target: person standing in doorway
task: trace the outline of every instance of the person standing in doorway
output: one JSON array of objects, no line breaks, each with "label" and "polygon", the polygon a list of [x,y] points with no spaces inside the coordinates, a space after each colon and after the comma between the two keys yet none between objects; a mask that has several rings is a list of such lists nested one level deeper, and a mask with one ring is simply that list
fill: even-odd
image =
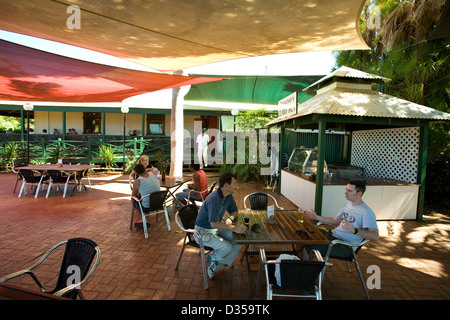
[{"label": "person standing in doorway", "polygon": [[203,169],[203,163],[205,168],[206,166],[207,168],[208,160],[207,156],[208,150],[208,145],[210,141],[209,135],[206,133],[206,129],[204,128],[203,128],[201,133],[197,137],[196,142],[198,146],[198,158],[200,166],[200,169]]}]

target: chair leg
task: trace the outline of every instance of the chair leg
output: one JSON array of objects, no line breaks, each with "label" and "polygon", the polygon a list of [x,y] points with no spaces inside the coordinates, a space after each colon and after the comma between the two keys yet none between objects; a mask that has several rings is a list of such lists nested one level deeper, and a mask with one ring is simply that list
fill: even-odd
[{"label": "chair leg", "polygon": [[18,176],[16,179],[14,188],[13,193],[15,193],[18,181],[19,181],[19,180]]},{"label": "chair leg", "polygon": [[46,196],[46,198],[48,198],[52,185],[52,180],[50,179],[49,181],[48,188]]},{"label": "chair leg", "polygon": [[67,188],[69,180],[69,177],[65,184],[63,196],[64,199],[66,196]]},{"label": "chair leg", "polygon": [[353,257],[354,255],[353,261],[355,265],[360,279],[365,293],[368,300],[370,300],[370,298],[366,284],[361,272],[358,261],[357,260],[354,251],[353,253]]},{"label": "chair leg", "polygon": [[205,250],[201,250],[202,267],[203,275],[204,286],[204,290],[207,290],[208,288],[208,281],[206,261],[205,262],[206,258],[204,251]]},{"label": "chair leg", "polygon": [[91,187],[92,189],[90,180],[89,176],[86,176],[82,178],[87,178],[89,185],[90,189]]},{"label": "chair leg", "polygon": [[25,191],[25,195],[27,194],[26,185],[26,183],[24,179],[21,187],[21,190],[20,190],[18,198],[21,198],[22,192]]},{"label": "chair leg", "polygon": [[176,263],[175,270],[178,270],[178,267],[181,260],[182,256],[183,255],[186,244],[186,240],[187,236],[185,236],[182,247],[181,247],[178,258]]},{"label": "chair leg", "polygon": [[143,226],[145,237],[146,240],[148,237],[147,225],[146,218],[146,217],[143,213],[142,216],[142,220]]},{"label": "chair leg", "polygon": [[168,231],[171,231],[170,220],[169,222],[169,217],[168,213],[167,208],[168,207],[164,206],[164,212],[167,225],[168,229]]},{"label": "chair leg", "polygon": [[131,204],[131,212],[130,225],[130,229],[132,229],[133,224],[134,210],[134,206],[132,201]]},{"label": "chair leg", "polygon": [[267,284],[267,300],[272,300],[272,286],[271,284]]},{"label": "chair leg", "polygon": [[37,198],[40,190],[39,191],[40,187],[40,186],[42,182],[44,176],[42,175],[36,188],[35,193],[35,198]]},{"label": "chair leg", "polygon": [[315,293],[316,295],[316,300],[322,300],[322,296],[321,291],[320,289],[317,289]]}]

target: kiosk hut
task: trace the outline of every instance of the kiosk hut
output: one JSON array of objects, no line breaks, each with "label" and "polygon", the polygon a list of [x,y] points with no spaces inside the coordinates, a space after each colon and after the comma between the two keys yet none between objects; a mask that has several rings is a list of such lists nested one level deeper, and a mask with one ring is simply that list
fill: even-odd
[{"label": "kiosk hut", "polygon": [[[430,122],[450,120],[450,114],[404,100],[371,89],[374,82],[382,85],[389,79],[350,68],[344,66],[314,83],[304,90],[316,90],[316,95],[298,106],[297,110],[290,114],[286,114],[270,122],[268,126],[277,126],[281,128],[280,153],[289,155],[289,159],[280,174],[280,192],[295,204],[305,209],[313,208],[320,215],[334,217],[339,207],[346,202],[343,194],[348,180],[352,178],[360,178],[366,182],[367,189],[363,199],[375,212],[378,220],[392,220],[421,219],[423,209],[427,151],[428,130]],[[287,151],[286,131],[293,128],[311,130],[317,133],[316,148],[302,148],[298,146]],[[325,157],[327,149],[347,154],[344,163],[332,163]],[[346,132],[346,138],[338,151],[327,136],[331,136],[333,132]]]}]

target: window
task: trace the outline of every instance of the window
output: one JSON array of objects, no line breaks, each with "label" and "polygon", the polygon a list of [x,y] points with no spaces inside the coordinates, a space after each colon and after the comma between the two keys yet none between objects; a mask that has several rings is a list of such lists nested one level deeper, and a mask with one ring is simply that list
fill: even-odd
[{"label": "window", "polygon": [[84,125],[83,129],[83,133],[92,134],[97,134],[101,133],[102,114],[98,112],[95,113],[91,112],[84,112],[83,117],[83,125]]},{"label": "window", "polygon": [[164,135],[164,123],[165,115],[163,114],[147,114],[147,135]]}]

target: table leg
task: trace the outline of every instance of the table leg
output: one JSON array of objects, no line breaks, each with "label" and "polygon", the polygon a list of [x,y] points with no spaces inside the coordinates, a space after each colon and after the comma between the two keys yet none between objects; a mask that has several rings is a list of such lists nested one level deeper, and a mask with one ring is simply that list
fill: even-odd
[{"label": "table leg", "polygon": [[252,296],[251,281],[251,274],[250,276],[251,270],[250,263],[248,259],[248,255],[247,254],[245,255],[246,261],[247,270],[248,282],[248,294],[250,298]]},{"label": "table leg", "polygon": [[257,276],[257,279],[255,291],[255,296],[258,297],[260,296],[260,290],[263,271],[264,266],[262,262],[260,256],[259,259],[259,264]]},{"label": "table leg", "polygon": [[246,254],[248,250],[249,246],[247,243],[245,246],[244,253],[242,255],[240,260],[242,261],[246,255]]},{"label": "table leg", "polygon": [[79,192],[81,192],[81,188],[84,187],[85,189],[86,190],[87,190],[86,186],[81,182],[81,178],[79,181],[77,178],[76,182],[77,180],[75,187],[73,188],[73,192],[76,189],[78,189]]},{"label": "table leg", "polygon": [[[168,194],[166,200],[167,201],[172,195],[173,201],[176,201],[181,207],[185,205],[181,202],[175,197],[175,192],[184,184],[182,184],[176,187],[170,188],[165,188],[168,190]],[[172,188],[173,190],[173,191],[171,190]]]}]

